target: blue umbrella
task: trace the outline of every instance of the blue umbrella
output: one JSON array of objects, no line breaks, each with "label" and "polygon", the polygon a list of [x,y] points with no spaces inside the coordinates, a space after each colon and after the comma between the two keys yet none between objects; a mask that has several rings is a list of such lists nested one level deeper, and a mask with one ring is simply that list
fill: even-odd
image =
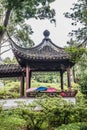
[{"label": "blue umbrella", "polygon": [[46,91],[48,89],[45,87],[41,86],[36,89],[37,92],[42,91]]}]

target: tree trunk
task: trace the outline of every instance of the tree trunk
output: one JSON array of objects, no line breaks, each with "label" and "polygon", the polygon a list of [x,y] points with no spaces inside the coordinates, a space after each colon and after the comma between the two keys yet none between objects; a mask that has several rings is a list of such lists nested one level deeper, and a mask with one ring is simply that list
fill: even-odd
[{"label": "tree trunk", "polygon": [[73,72],[73,79],[76,84],[76,82],[75,71],[74,66],[72,70]]},{"label": "tree trunk", "polygon": [[[5,27],[6,28],[8,24],[11,12],[12,9],[8,8],[5,14],[5,18],[3,23],[3,27]],[[0,31],[0,49],[1,47],[1,42],[3,38],[4,34],[6,30],[7,29],[4,29]]]},{"label": "tree trunk", "polygon": [[[6,12],[5,17],[3,24],[3,27],[6,27],[1,30],[0,31],[0,55],[1,53],[1,47],[2,43],[1,43],[3,39],[6,29],[6,28],[8,24],[11,12],[11,9],[9,7]],[[1,58],[1,54],[0,56]]]}]

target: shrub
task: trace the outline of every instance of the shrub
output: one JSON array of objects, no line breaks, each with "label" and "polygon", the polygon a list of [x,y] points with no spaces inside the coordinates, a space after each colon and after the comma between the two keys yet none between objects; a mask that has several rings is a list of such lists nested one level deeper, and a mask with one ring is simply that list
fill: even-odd
[{"label": "shrub", "polygon": [[19,88],[20,84],[19,86],[19,82],[14,82],[11,80],[12,81],[8,80],[10,81],[7,80],[5,86],[1,88],[3,89],[0,90],[0,99],[5,99],[12,98],[16,98],[20,97]]},{"label": "shrub", "polygon": [[[87,104],[85,100],[81,100],[81,102],[78,102],[75,104],[68,102],[67,102],[60,97],[54,98],[52,98],[44,96],[41,100],[41,98],[39,98],[36,100],[31,104],[27,104],[24,102],[18,102],[18,107],[14,109],[10,110],[4,110],[0,112],[0,125],[2,122],[2,130],[10,130],[10,128],[13,130],[20,130],[20,126],[26,127],[23,125],[26,125],[27,129],[30,130],[54,130],[56,127],[56,130],[80,130],[79,127],[82,130],[86,129],[86,123],[82,123],[85,122],[87,122]],[[12,123],[12,125],[10,127],[11,121]],[[77,124],[75,122],[81,122]],[[4,124],[5,122],[5,128],[4,128]],[[79,124],[83,124],[82,126]],[[66,125],[61,125],[64,124]],[[76,128],[78,129],[73,129]],[[12,122],[13,120],[14,122]],[[7,125],[8,123],[8,127]],[[62,127],[59,127],[60,126]]]},{"label": "shrub", "polygon": [[82,126],[81,124],[80,130],[87,130],[87,124],[83,124]]},{"label": "shrub", "polygon": [[0,129],[3,130],[23,130],[24,129],[26,125],[26,121],[18,116],[19,115],[14,115],[14,113],[12,113],[8,110],[9,111],[2,111],[0,115]]},{"label": "shrub", "polygon": [[87,130],[87,122],[82,122],[84,123],[74,123],[66,125],[63,124],[63,125],[55,129],[56,130]]},{"label": "shrub", "polygon": [[85,73],[81,76],[80,77],[79,83],[81,87],[81,92],[87,94],[87,73]]}]

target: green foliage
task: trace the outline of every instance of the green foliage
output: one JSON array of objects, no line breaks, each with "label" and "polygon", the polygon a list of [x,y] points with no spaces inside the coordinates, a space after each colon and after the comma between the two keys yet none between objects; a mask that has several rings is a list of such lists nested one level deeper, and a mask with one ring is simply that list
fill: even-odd
[{"label": "green foliage", "polygon": [[11,9],[12,10],[15,17],[13,17],[15,21],[15,22],[19,22],[24,20],[26,17],[26,19],[33,18],[38,18],[39,16],[40,20],[42,18],[51,18],[55,15],[54,10],[50,9],[49,3],[56,1],[54,0],[49,0],[45,1],[45,0],[44,1],[40,0],[35,1],[33,0],[22,0],[24,1],[20,0],[15,0],[17,1],[13,0],[14,1],[8,0],[2,0],[1,2],[4,7],[8,9]]},{"label": "green foliage", "polygon": [[78,65],[79,69],[78,67],[79,70],[79,74],[81,75],[85,75],[83,74],[87,72],[87,68],[86,70],[87,66],[87,49],[86,47],[85,52],[80,59],[80,60],[77,65]]},{"label": "green foliage", "polygon": [[0,32],[6,30],[6,28],[5,27],[0,25]]},{"label": "green foliage", "polygon": [[76,96],[76,100],[78,103],[83,102],[84,96],[81,92],[82,91],[78,91],[77,95]]},{"label": "green foliage", "polygon": [[28,126],[29,130],[51,130],[51,129],[56,127],[57,126],[61,125],[63,123],[68,123],[69,119],[70,112],[69,112],[71,107],[72,109],[73,104],[69,104],[69,106],[66,101],[63,101],[60,97],[58,98],[52,98],[54,99],[50,98],[44,97],[44,100],[40,98],[33,103],[33,104],[27,106],[25,105],[24,107],[24,104],[20,104],[18,108],[14,111],[16,115],[18,115],[22,117],[24,118],[22,119],[25,119],[27,123],[27,128]]},{"label": "green foliage", "polygon": [[80,130],[87,130],[87,124],[85,123],[86,124],[82,124],[80,128]]},{"label": "green foliage", "polygon": [[0,99],[4,99],[13,98],[19,98],[20,96],[21,95],[17,92],[15,92],[15,88],[14,87],[14,92],[10,92],[10,89],[9,91],[5,90],[1,90],[0,93]]},{"label": "green foliage", "polygon": [[[32,34],[32,30],[29,25],[24,24],[24,25],[21,26],[23,27],[17,30],[16,38],[18,39],[18,43],[22,45],[19,45],[26,48],[28,48],[34,46],[34,43],[31,39],[29,34]],[[20,40],[20,43],[19,42]]]},{"label": "green foliage", "polygon": [[0,116],[0,129],[3,130],[23,130],[25,128],[26,122],[25,120],[21,118],[17,115],[13,115],[15,114],[13,113],[9,110],[7,111],[1,111]]},{"label": "green foliage", "polygon": [[59,77],[60,77],[58,73],[54,72],[34,72],[32,76],[32,78],[38,82],[51,83],[55,83],[60,82],[59,79],[60,81]]},{"label": "green foliage", "polygon": [[69,54],[70,58],[71,61],[75,63],[78,62],[83,54],[84,52],[85,54],[86,49],[82,47],[79,47],[79,48],[75,46],[69,46],[71,47],[66,47],[66,49],[65,49],[68,54]]},{"label": "green foliage", "polygon": [[70,115],[71,111],[70,111],[73,106],[72,102],[71,104],[69,104],[65,101],[61,99],[63,98],[58,97],[60,98],[53,98],[55,99],[49,98],[45,99],[42,103],[40,100],[38,104],[43,108],[43,112],[45,113],[47,117],[46,116],[46,120],[48,123],[49,129],[52,129],[50,128],[55,127],[61,125],[63,123],[67,124],[68,123],[70,122]]},{"label": "green foliage", "polygon": [[73,25],[77,25],[78,23],[82,24],[82,28],[81,25],[77,30],[73,30],[70,34],[71,36],[74,35],[76,36],[78,40],[84,40],[84,39],[87,35],[87,1],[85,0],[77,0],[77,2],[73,4],[72,8],[71,8],[70,12],[66,12],[65,15],[66,18],[69,18],[73,20],[72,26]]},{"label": "green foliage", "polygon": [[42,86],[49,87],[53,87],[59,90],[61,89],[60,86],[60,84],[58,83],[50,83],[38,82],[36,80],[32,80],[31,83],[31,87],[35,87],[36,88]]},{"label": "green foliage", "polygon": [[11,80],[7,80],[7,82],[6,80],[4,84],[6,84],[1,88],[0,95],[0,99],[5,99],[12,98],[16,98],[20,97],[19,89],[20,85],[18,84],[20,84],[17,80],[16,82]]},{"label": "green foliage", "polygon": [[[70,130],[83,130],[87,128],[87,105],[86,100],[83,100],[83,99],[75,104],[69,102],[63,101],[61,97],[54,98],[50,98],[45,96],[42,98],[37,98],[34,102],[30,104],[23,102],[18,102],[18,107],[14,109],[4,110],[1,109],[0,114],[0,128],[2,128],[2,130],[11,130],[9,129],[16,130],[16,129],[23,130],[21,129],[26,128],[30,130],[55,130],[55,128],[59,130],[65,129]],[[79,123],[77,123],[77,122],[81,122]],[[64,124],[66,125],[63,125]]]},{"label": "green foliage", "polygon": [[75,90],[80,90],[80,85],[78,83],[72,82],[71,83],[72,89]]},{"label": "green foliage", "polygon": [[63,124],[63,125],[55,129],[56,130],[87,130],[87,122],[83,122],[81,123],[74,123],[66,125]]},{"label": "green foliage", "polygon": [[[54,128],[59,126],[63,124],[67,124],[77,122],[87,122],[87,106],[85,102],[84,101],[76,104],[77,105],[75,105],[71,103],[67,103],[66,101],[62,100],[62,98],[58,97],[60,98],[50,98],[44,97],[44,100],[41,99],[41,98],[35,101],[35,103],[30,106],[30,109],[29,109],[29,105],[28,108],[28,112],[26,108],[24,112],[24,109],[22,109],[23,113],[23,116],[27,119],[25,120],[29,119],[33,121],[32,122],[28,122],[29,120],[27,122],[30,124],[27,126],[30,126],[31,123],[31,127],[28,128],[31,130],[33,129],[36,130],[37,128],[41,130],[51,130],[53,128],[54,130]],[[35,110],[37,111],[35,112],[36,111],[30,112],[29,110]],[[24,106],[20,107],[23,108],[23,107]],[[18,109],[17,113],[19,111]],[[44,125],[45,123],[45,127]],[[28,116],[30,117],[27,117]]]},{"label": "green foliage", "polygon": [[87,73],[83,73],[85,74],[79,76],[79,83],[81,87],[81,92],[86,94],[87,92]]},{"label": "green foliage", "polygon": [[[11,36],[15,35],[14,36],[15,40],[19,43],[24,47],[30,47],[34,45],[34,43],[31,39],[30,36],[32,33],[33,32],[31,28],[27,23],[26,25],[26,20],[31,19],[29,18],[41,19],[45,19],[45,18],[49,20],[51,21],[49,22],[55,22],[55,18],[54,20],[55,14],[55,10],[50,7],[50,3],[54,2],[56,0],[15,0],[17,1],[13,0],[1,0],[0,3],[0,24],[4,26],[0,26],[0,43],[1,41],[3,45],[3,37],[5,42],[7,41],[8,34]],[[4,35],[4,33],[5,34],[5,38]],[[4,32],[8,32],[6,33]]]}]

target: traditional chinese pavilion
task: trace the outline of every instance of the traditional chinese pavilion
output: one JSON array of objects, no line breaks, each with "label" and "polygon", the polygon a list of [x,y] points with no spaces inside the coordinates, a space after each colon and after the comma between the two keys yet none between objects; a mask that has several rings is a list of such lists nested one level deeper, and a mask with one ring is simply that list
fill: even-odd
[{"label": "traditional chinese pavilion", "polygon": [[24,77],[26,77],[26,91],[31,85],[30,86],[31,80],[31,76],[32,72],[39,71],[58,71],[60,74],[61,90],[63,90],[64,89],[63,84],[63,74],[66,70],[67,72],[67,76],[68,88],[71,88],[70,75],[70,69],[74,64],[74,63],[70,61],[70,57],[69,56],[65,51],[65,49],[58,46],[53,43],[49,37],[50,33],[48,30],[45,30],[43,34],[44,34],[44,38],[40,44],[34,47],[30,48],[25,48],[18,46],[11,38],[10,40],[13,52],[18,62],[18,64],[0,65],[0,77],[20,77],[20,94],[22,98],[24,95]]}]

